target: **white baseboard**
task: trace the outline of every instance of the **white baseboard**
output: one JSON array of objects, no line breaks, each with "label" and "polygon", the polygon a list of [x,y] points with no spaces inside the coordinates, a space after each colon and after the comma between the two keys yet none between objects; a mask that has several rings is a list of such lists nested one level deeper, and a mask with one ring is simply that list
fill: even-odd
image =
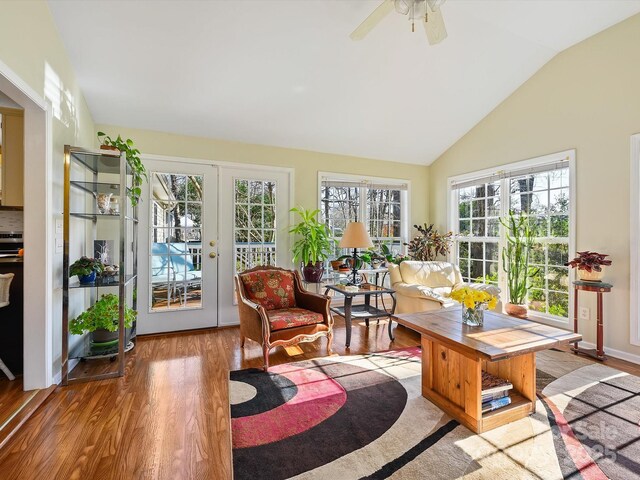
[{"label": "white baseboard", "polygon": [[[616,358],[631,362],[640,365],[640,355],[637,355],[622,351],[610,348],[605,346],[604,349],[606,357],[607,356]],[[585,348],[595,349],[596,345],[592,343],[581,341],[579,345]]]}]

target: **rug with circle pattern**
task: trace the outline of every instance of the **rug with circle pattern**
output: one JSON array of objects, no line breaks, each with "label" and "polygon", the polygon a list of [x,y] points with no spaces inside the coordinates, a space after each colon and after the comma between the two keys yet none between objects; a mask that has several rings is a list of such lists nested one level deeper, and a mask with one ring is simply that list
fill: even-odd
[{"label": "rug with circle pattern", "polygon": [[331,357],[274,366],[267,373],[256,369],[233,371],[230,375],[230,391],[234,478],[239,479],[426,479],[448,479],[459,478],[482,479],[628,479],[640,478],[640,378],[565,352],[548,351],[537,354],[538,398],[536,414],[477,436],[446,415],[421,395],[421,350],[417,347],[366,355]]}]

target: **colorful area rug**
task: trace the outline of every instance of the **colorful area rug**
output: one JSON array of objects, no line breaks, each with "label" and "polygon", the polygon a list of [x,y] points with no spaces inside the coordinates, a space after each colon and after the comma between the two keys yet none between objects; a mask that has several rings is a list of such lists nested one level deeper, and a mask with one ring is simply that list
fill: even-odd
[{"label": "colorful area rug", "polygon": [[547,351],[537,355],[539,397],[534,415],[480,435],[473,434],[421,396],[420,349],[414,348],[367,355],[335,357],[275,366],[267,373],[253,369],[231,372],[230,383],[234,476],[235,480],[250,479],[437,479],[469,478],[474,479],[629,479],[640,478],[640,378],[561,351]]}]

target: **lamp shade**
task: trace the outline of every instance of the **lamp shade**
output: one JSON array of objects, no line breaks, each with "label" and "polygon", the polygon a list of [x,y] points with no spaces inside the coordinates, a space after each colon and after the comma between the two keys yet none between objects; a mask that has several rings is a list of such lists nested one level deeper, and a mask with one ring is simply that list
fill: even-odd
[{"label": "lamp shade", "polygon": [[349,222],[339,244],[339,248],[368,248],[373,247],[372,241],[363,222]]}]

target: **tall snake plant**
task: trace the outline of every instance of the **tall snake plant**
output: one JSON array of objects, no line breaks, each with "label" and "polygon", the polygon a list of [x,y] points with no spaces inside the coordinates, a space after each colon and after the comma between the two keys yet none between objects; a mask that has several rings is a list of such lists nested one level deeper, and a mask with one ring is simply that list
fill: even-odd
[{"label": "tall snake plant", "polygon": [[534,233],[529,223],[529,217],[522,215],[516,215],[511,210],[507,219],[500,218],[500,221],[505,228],[507,244],[502,250],[502,255],[503,269],[507,275],[507,279],[509,290],[509,302],[513,304],[520,305],[524,304],[530,285],[530,279],[538,273],[539,269],[530,267],[529,264],[530,255],[535,239]]}]

